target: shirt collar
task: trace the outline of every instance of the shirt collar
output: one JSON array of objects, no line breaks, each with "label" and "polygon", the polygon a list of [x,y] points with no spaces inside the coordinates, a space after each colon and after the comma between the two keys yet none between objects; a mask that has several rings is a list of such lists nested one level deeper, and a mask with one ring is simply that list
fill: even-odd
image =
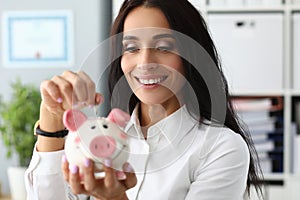
[{"label": "shirt collar", "polygon": [[[153,143],[157,142],[163,138],[168,143],[173,143],[175,139],[180,139],[192,129],[195,125],[200,123],[196,119],[191,116],[186,107],[185,104],[176,111],[170,115],[151,126],[148,130],[147,137],[147,141]],[[125,130],[129,136],[139,139],[144,139],[143,135],[141,131],[140,124],[138,116],[139,116],[139,103],[135,108],[132,114],[131,119],[127,125]]]}]

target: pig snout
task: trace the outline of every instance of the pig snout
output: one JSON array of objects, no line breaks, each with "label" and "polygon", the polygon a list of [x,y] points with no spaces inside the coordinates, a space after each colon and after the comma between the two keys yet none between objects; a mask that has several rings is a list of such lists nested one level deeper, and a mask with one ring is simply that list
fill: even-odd
[{"label": "pig snout", "polygon": [[89,147],[90,151],[94,156],[102,158],[107,158],[111,156],[113,154],[116,149],[116,142],[114,138],[109,136],[96,136],[91,142]]}]

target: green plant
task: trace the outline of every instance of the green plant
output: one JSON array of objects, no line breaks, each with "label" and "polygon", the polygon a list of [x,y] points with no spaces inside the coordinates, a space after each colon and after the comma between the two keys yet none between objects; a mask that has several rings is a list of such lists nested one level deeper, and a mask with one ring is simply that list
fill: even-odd
[{"label": "green plant", "polygon": [[11,87],[13,91],[11,101],[6,102],[0,101],[0,130],[2,137],[3,142],[7,149],[7,158],[11,157],[13,152],[17,153],[19,157],[19,166],[28,166],[32,153],[36,139],[33,133],[33,126],[35,122],[39,116],[39,107],[41,99],[39,91],[32,85],[23,85],[19,79],[18,80],[11,84]]}]

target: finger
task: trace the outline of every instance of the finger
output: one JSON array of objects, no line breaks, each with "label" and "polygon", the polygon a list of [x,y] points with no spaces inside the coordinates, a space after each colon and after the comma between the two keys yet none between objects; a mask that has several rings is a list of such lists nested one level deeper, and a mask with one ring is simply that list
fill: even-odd
[{"label": "finger", "polygon": [[124,181],[124,183],[128,189],[131,188],[132,188],[137,184],[137,180],[134,170],[130,164],[129,163],[125,163],[123,166],[123,169],[126,176],[127,177]]},{"label": "finger", "polygon": [[105,173],[104,182],[105,187],[107,188],[111,188],[117,185],[115,184],[118,184],[118,181],[116,176],[116,172],[112,167],[112,163],[111,159],[105,159],[104,162],[103,169]]},{"label": "finger", "polygon": [[79,169],[78,166],[74,165],[71,165],[70,163],[69,168],[69,172],[70,170],[69,177],[69,183],[72,190],[74,194],[78,194],[86,192],[85,191],[83,185],[82,186],[79,173]]},{"label": "finger", "polygon": [[94,175],[94,164],[90,159],[86,159],[84,162],[83,176],[84,186],[85,190],[89,192],[93,192],[95,189],[97,185],[96,179]]},{"label": "finger", "polygon": [[63,102],[62,101],[62,94],[60,92],[58,87],[53,81],[49,80],[46,80],[42,82],[40,86],[40,91],[42,95],[42,98],[48,106],[49,105],[59,103]]},{"label": "finger", "polygon": [[85,82],[86,90],[87,88],[87,98],[86,103],[89,105],[95,105],[95,85],[93,81],[91,79],[85,72],[81,71],[79,71],[78,74],[81,79]]},{"label": "finger", "polygon": [[88,95],[87,89],[85,83],[85,81],[77,74],[71,71],[65,71],[62,76],[63,76],[64,80],[65,79],[71,83],[73,88],[73,100],[77,100],[72,102],[74,103],[72,104],[76,104],[79,102],[86,102],[87,100],[87,93]]},{"label": "finger", "polygon": [[72,96],[73,94],[73,89],[71,83],[67,81],[67,80],[60,76],[54,76],[52,79],[56,84],[59,89],[59,90],[63,97],[63,101],[66,101],[67,105],[70,105],[67,107],[71,107],[72,103],[74,100]]},{"label": "finger", "polygon": [[69,180],[69,164],[65,155],[63,155],[62,158],[62,170],[64,178],[68,183]]},{"label": "finger", "polygon": [[104,98],[102,94],[98,93],[96,93],[95,96],[95,104],[98,105],[104,102]]}]

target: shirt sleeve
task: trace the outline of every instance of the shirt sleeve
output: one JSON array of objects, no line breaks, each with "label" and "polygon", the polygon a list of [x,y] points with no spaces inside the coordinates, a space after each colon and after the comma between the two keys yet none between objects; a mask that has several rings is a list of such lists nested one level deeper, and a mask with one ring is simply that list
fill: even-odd
[{"label": "shirt sleeve", "polygon": [[29,166],[25,173],[25,183],[27,194],[27,200],[52,200],[81,199],[80,196],[77,196],[72,193],[66,181],[64,180],[61,168],[61,162],[64,152],[63,150],[59,151],[51,152],[37,152],[34,147],[33,155]]},{"label": "shirt sleeve", "polygon": [[246,189],[248,172],[250,159],[248,147],[240,135],[226,131],[225,133],[219,135],[214,143],[204,156],[199,156],[199,162],[202,163],[195,168],[193,179],[194,179],[190,187],[185,200],[192,200],[196,199],[201,200],[242,200]]}]

